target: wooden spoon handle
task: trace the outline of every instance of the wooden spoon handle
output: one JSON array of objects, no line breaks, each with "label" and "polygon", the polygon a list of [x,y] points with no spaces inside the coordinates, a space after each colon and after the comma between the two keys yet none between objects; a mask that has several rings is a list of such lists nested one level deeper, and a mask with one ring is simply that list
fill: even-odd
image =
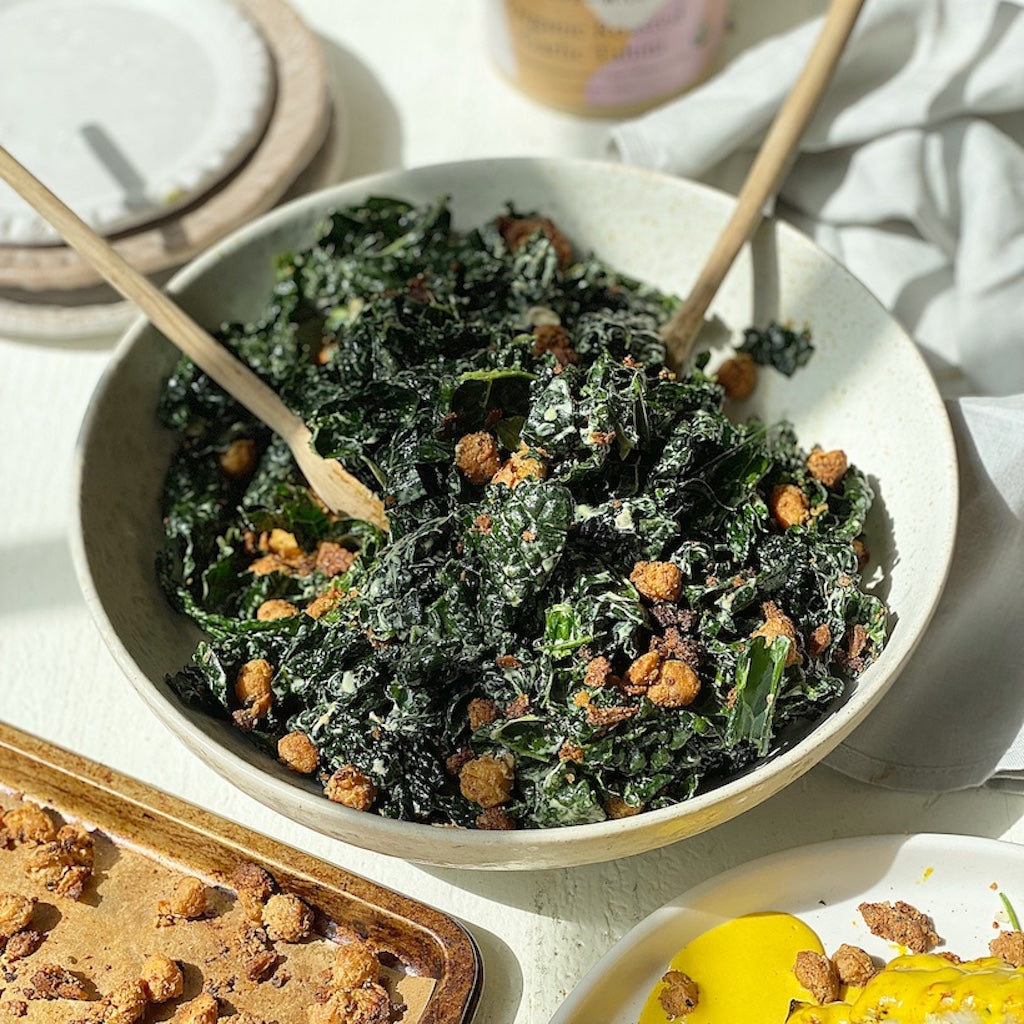
[{"label": "wooden spoon handle", "polygon": [[0,146],[0,176],[53,225],[64,239],[101,273],[117,292],[132,302],[182,351],[225,390],[241,402],[254,415],[286,440],[298,437],[306,428],[302,420],[287,408],[276,393],[228,350],[217,342],[173,301],[121,257],[113,247],[82,220],[5,149]]},{"label": "wooden spoon handle", "polygon": [[682,306],[664,326],[662,332],[669,350],[669,362],[678,367],[686,360],[706,312],[739,251],[753,234],[764,215],[765,204],[777,191],[795,155],[799,141],[829,82],[865,0],[832,0],[821,31],[801,73],[777,114],[738,194],[734,211]]}]

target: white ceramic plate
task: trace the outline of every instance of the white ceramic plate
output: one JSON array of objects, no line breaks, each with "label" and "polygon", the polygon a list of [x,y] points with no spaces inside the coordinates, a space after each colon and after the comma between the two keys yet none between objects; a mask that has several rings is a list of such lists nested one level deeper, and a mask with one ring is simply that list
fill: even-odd
[{"label": "white ceramic plate", "polygon": [[775,854],[730,870],[695,887],[651,914],[618,942],[576,987],[551,1020],[551,1024],[636,1024],[648,994],[667,969],[672,956],[689,941],[715,925],[744,914],[766,911],[787,912],[799,917],[817,933],[829,953],[845,941],[886,960],[896,953],[892,945],[870,934],[856,908],[860,902],[904,900],[931,916],[943,946],[966,959],[986,955],[996,922],[1006,928],[1006,915],[998,894],[1001,889],[1018,909],[1024,905],[1024,846],[990,839],[953,835],[921,834],[859,837],[816,844]]},{"label": "white ceramic plate", "polygon": [[[100,285],[93,289],[85,289],[85,298],[75,292],[18,293],[18,298],[8,298],[0,287],[0,335],[11,340],[48,344],[108,343],[124,331],[139,314],[136,307]],[[282,201],[286,202],[336,182],[343,176],[348,144],[347,114],[342,97],[335,95],[332,107],[324,112],[329,121],[327,135],[320,148],[290,186]]]},{"label": "white ceramic plate", "polygon": [[[235,169],[265,129],[274,97],[273,66],[261,36],[235,4],[223,0],[35,0],[0,0],[0,94],[6,97],[3,125],[5,146],[96,230],[106,234],[144,224],[188,204]],[[45,219],[5,185],[0,187],[0,241],[8,244],[53,244],[61,239]]]},{"label": "white ceramic plate", "polygon": [[[891,608],[893,629],[885,649],[813,731],[765,763],[683,803],[627,818],[561,828],[507,831],[438,828],[365,814],[325,800],[318,788],[259,751],[231,724],[183,706],[165,680],[190,660],[198,636],[187,620],[173,611],[157,585],[153,564],[160,543],[159,496],[173,440],[153,416],[163,379],[176,355],[160,334],[140,320],[127,333],[94,397],[80,437],[78,530],[72,545],[82,588],[106,642],[142,698],[192,750],[249,794],[291,818],[348,843],[409,859],[454,866],[524,869],[582,864],[642,852],[703,831],[754,806],[800,776],[845,738],[887,691],[919,640],[939,598],[952,552],[957,510],[957,471],[951,429],[933,381],[914,343],[864,287],[806,238],[784,224],[769,224],[734,266],[711,308],[733,333],[773,317],[812,327],[817,348],[813,360],[792,378],[765,373],[746,412],[792,420],[805,446],[840,447],[878,483],[878,501],[866,525],[875,573],[869,583]],[[327,210],[375,195],[394,195],[421,202],[451,195],[457,228],[477,225],[512,204],[520,210],[544,210],[582,251],[595,251],[621,270],[674,292],[685,292],[733,206],[733,198],[700,185],[636,168],[596,161],[512,158],[460,162],[384,173],[303,198],[271,213],[226,239],[176,276],[169,288],[204,326],[258,316],[271,290],[276,255],[309,243]]]}]

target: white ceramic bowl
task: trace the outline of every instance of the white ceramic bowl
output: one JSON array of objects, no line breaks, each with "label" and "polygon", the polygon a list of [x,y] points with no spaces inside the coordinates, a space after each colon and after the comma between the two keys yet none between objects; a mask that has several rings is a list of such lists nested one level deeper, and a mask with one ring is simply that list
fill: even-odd
[{"label": "white ceramic bowl", "polygon": [[[915,647],[938,600],[952,552],[957,508],[955,450],[942,403],[913,342],[859,283],[802,235],[782,224],[767,225],[729,275],[711,310],[735,332],[773,317],[811,327],[817,350],[809,364],[790,379],[764,372],[751,412],[793,421],[803,444],[842,448],[876,482],[879,498],[866,530],[878,577],[872,585],[893,611],[892,636],[880,657],[859,677],[847,699],[799,743],[739,778],[678,805],[619,820],[554,829],[494,832],[433,827],[360,813],[324,799],[314,787],[254,749],[232,725],[183,707],[165,683],[165,675],[187,664],[199,634],[188,620],[171,610],[157,584],[153,561],[161,540],[157,498],[175,438],[158,425],[154,413],[159,391],[177,353],[149,324],[138,321],[123,338],[91,403],[80,439],[76,564],[86,599],[118,663],[151,708],[192,751],[241,789],[289,818],[354,845],[421,862],[487,868],[534,868],[583,864],[642,852],[700,832],[757,804],[800,776],[836,746],[882,697]],[[305,197],[244,227],[177,274],[169,289],[207,327],[254,316],[270,292],[274,255],[307,243],[327,210],[377,193],[423,201],[451,195],[457,226],[472,226],[500,212],[507,202],[551,215],[580,251],[593,250],[616,267],[668,290],[684,293],[732,206],[730,197],[693,183],[611,163],[523,158],[464,162],[386,173]]]}]

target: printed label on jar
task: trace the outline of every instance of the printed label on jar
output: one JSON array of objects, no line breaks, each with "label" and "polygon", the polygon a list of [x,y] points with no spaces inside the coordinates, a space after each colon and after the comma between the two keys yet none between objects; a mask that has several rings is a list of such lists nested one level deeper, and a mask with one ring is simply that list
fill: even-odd
[{"label": "printed label on jar", "polygon": [[547,104],[578,113],[617,114],[642,110],[682,91],[704,76],[721,42],[726,12],[726,0],[492,0],[490,23],[491,49],[500,68],[523,92]]}]

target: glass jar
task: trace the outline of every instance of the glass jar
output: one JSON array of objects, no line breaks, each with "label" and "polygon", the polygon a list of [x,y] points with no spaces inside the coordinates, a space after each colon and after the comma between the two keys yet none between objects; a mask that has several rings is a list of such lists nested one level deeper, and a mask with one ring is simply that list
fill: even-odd
[{"label": "glass jar", "polygon": [[727,0],[490,0],[488,32],[491,51],[501,71],[525,94],[549,106],[579,114],[599,116],[623,116],[638,113],[684,91],[709,73],[725,29]]}]

